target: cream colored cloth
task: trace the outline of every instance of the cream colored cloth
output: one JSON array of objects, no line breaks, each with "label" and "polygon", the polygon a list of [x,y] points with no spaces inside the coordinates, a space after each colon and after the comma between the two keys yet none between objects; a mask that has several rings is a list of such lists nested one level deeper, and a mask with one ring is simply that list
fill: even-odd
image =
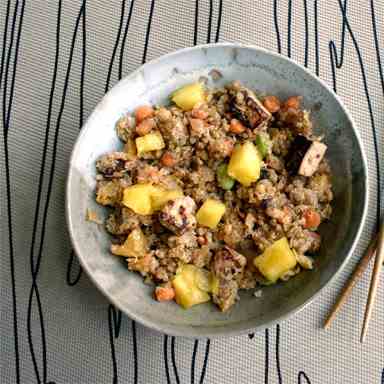
[{"label": "cream colored cloth", "polygon": [[[204,383],[208,384],[257,383],[349,383],[380,384],[384,382],[384,276],[365,345],[360,345],[359,336],[369,279],[367,272],[354,290],[351,298],[327,333],[319,328],[322,320],[367,243],[377,220],[378,183],[377,176],[377,159],[381,160],[381,211],[383,207],[384,127],[384,86],[380,64],[384,65],[384,1],[292,0],[198,1],[197,27],[195,21],[196,2],[191,0],[82,1],[78,0],[2,0],[0,4],[0,34],[2,41],[0,109],[3,140],[0,147],[1,175],[0,191],[1,209],[1,383],[37,383],[50,382],[66,384],[101,383]],[[367,222],[353,258],[340,277],[327,288],[315,302],[289,321],[253,336],[198,342],[186,339],[166,337],[134,324],[125,315],[120,318],[84,274],[75,285],[78,269],[76,258],[69,267],[71,249],[67,235],[64,214],[64,188],[69,156],[81,123],[92,110],[105,91],[107,82],[110,86],[143,62],[179,48],[217,40],[255,44],[291,56],[332,85],[334,66],[336,88],[355,118],[367,153],[370,172],[370,202]],[[346,4],[346,22],[343,30],[343,13],[339,4]]]}]

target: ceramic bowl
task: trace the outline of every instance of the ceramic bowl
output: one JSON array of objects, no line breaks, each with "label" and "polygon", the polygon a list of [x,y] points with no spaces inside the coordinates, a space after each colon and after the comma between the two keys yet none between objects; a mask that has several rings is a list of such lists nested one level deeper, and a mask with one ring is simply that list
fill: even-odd
[{"label": "ceramic bowl", "polygon": [[[328,86],[303,67],[284,57],[257,47],[228,43],[222,43],[183,49],[166,55],[146,64],[122,80],[107,93],[97,106],[82,129],[74,147],[71,158],[67,183],[66,210],[69,230],[73,246],[83,267],[95,284],[109,300],[131,318],[149,327],[168,334],[195,337],[211,337],[253,332],[279,322],[298,311],[313,300],[326,285],[339,273],[350,257],[361,231],[367,207],[367,167],[364,152],[353,120],[341,101]],[[321,226],[323,244],[315,262],[315,269],[301,273],[287,282],[263,288],[261,298],[255,298],[252,291],[241,293],[241,300],[227,313],[222,313],[212,304],[204,304],[185,310],[174,303],[158,303],[152,297],[153,288],[144,284],[140,275],[128,271],[125,261],[108,253],[110,239],[103,226],[86,221],[86,212],[88,208],[96,211],[100,217],[106,218],[107,210],[95,203],[95,161],[101,155],[122,147],[115,133],[115,123],[125,113],[142,104],[158,104],[165,103],[169,94],[178,87],[197,80],[201,76],[207,76],[213,67],[223,74],[222,80],[209,84],[218,86],[235,79],[258,91],[276,95],[283,99],[290,95],[303,95],[304,106],[313,111],[312,116],[318,133],[324,134],[324,139],[328,146],[327,154],[333,171],[334,202],[332,219]]]}]

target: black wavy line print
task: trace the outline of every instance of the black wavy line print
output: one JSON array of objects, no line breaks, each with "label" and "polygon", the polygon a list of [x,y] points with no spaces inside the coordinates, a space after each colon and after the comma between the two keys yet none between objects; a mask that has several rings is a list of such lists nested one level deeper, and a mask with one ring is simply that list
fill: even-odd
[{"label": "black wavy line print", "polygon": [[[81,93],[80,102],[80,125],[81,127],[83,116],[83,91],[85,56],[85,0],[79,14],[72,43],[71,53],[66,76],[66,88],[69,78],[74,44],[76,37],[80,16],[83,15],[83,50],[82,73],[80,92]],[[116,312],[112,306],[108,306],[108,310],[110,330],[115,330],[110,339],[118,338],[121,324],[121,311]],[[31,292],[35,292],[39,307],[39,311],[41,312],[41,305],[39,301],[38,291],[36,283],[36,278],[39,268],[41,257],[41,252],[39,255],[36,267],[33,267],[33,245],[35,241],[33,237],[32,241],[31,252],[31,270],[33,278],[33,283]],[[282,380],[280,369],[279,355],[280,329],[279,325],[276,326],[276,362],[278,369],[279,384]],[[59,45],[59,40],[58,38],[54,76],[52,83],[49,113],[49,117],[51,113],[51,104],[55,87]],[[191,382],[194,382],[194,378],[195,360],[199,341],[195,340],[194,351],[192,360],[191,375]],[[177,384],[179,381],[174,356],[174,350],[175,338],[172,338],[171,342],[172,354],[172,361]],[[10,101],[7,114],[7,125],[4,125],[5,129],[5,137],[4,135],[5,148],[7,148],[6,140],[8,127],[9,127],[9,118],[12,105]],[[62,108],[59,114],[58,122],[56,128],[55,143],[60,125],[62,110],[64,107],[65,95],[65,91],[64,91],[62,103]],[[265,331],[266,349],[266,363],[269,362],[269,358],[268,354],[269,348],[269,339],[268,330]],[[30,340],[30,345],[32,357],[34,359],[35,371],[39,383],[40,381],[40,377],[35,360],[32,343]],[[145,61],[148,44],[149,34],[149,27],[147,31],[146,43],[143,55],[143,62]],[[299,384],[303,378],[309,383],[309,379],[303,371],[300,371],[298,377]],[[330,54],[336,56],[336,63],[332,62],[338,68],[340,68],[342,64],[338,67],[336,47],[333,44],[334,51],[330,49]],[[115,357],[114,346],[112,341],[111,348],[113,357],[114,371],[117,372]],[[59,1],[58,22],[58,34],[59,36],[60,30],[61,1]],[[17,325],[16,310],[14,313],[14,319],[16,320],[15,335],[15,342],[17,346]],[[43,370],[44,382],[46,382],[46,360],[45,363],[43,361]],[[121,75],[121,67],[124,45],[122,45],[120,60],[119,72]],[[10,237],[11,239],[11,229],[12,227],[11,216],[10,213],[8,218]],[[207,340],[205,359],[206,361],[208,358],[209,345],[210,341]],[[343,10],[343,32],[344,34],[344,29],[347,24],[346,17]],[[137,363],[137,345],[134,343],[135,362]],[[200,382],[203,383],[206,365],[204,364],[202,375]],[[166,364],[167,382],[170,382],[170,378],[167,363]],[[266,370],[265,382],[268,382],[268,364],[266,364]],[[150,20],[151,20],[154,4],[154,0],[151,2],[151,9]],[[281,50],[280,36],[278,39],[278,50]],[[135,323],[132,322],[133,332],[136,336]],[[291,51],[290,39],[288,45],[289,49],[288,54],[290,57]],[[43,353],[46,357],[45,343],[45,340],[44,340],[43,347]],[[216,41],[218,40],[218,35],[220,22],[218,22]],[[49,130],[50,124],[50,116],[47,122],[47,131]],[[167,346],[168,336],[165,336],[164,341],[164,345]],[[137,382],[137,365],[136,363],[135,376],[135,382]],[[77,278],[72,285],[74,285],[79,280],[81,271]],[[8,74],[8,68],[6,72],[5,83],[6,85]],[[45,155],[43,155],[42,165],[45,164]],[[384,369],[382,375],[382,383],[384,383]],[[49,200],[49,196],[48,194],[46,207],[48,206]],[[132,0],[129,21],[131,14],[133,4]],[[3,42],[3,53],[5,50],[5,42]],[[121,30],[119,31],[117,43],[120,37]],[[42,231],[41,247],[44,236]],[[54,169],[51,165],[51,177]],[[17,382],[19,382],[19,373],[17,373]],[[21,19],[19,26],[19,31],[21,31]],[[39,218],[35,216],[36,225]],[[209,32],[207,40],[209,43],[210,33]],[[6,165],[7,163],[8,156],[6,152]],[[10,197],[9,195],[8,204],[10,207]],[[128,20],[126,31],[128,30],[129,20]],[[37,204],[40,205],[40,195]],[[43,335],[43,324],[42,327],[42,338],[44,339]],[[3,57],[1,70],[3,71]],[[14,294],[14,301],[16,305],[16,298]],[[11,49],[10,47],[8,60],[10,56]],[[334,77],[335,90],[336,88],[336,82]],[[306,52],[306,65],[307,63],[307,50]],[[109,78],[108,76],[107,88],[109,84]],[[166,356],[166,347],[164,348],[164,352]],[[317,62],[317,72],[318,74],[318,59]],[[8,172],[7,183],[9,180],[9,174]],[[221,20],[221,12],[219,12],[220,17],[219,20]],[[41,325],[43,319],[41,314]],[[11,94],[13,94],[13,85],[12,88]],[[125,6],[125,0],[123,2],[123,6]],[[195,10],[199,10],[197,5]],[[343,55],[341,54],[341,64]],[[5,109],[3,103],[3,113]],[[46,148],[47,143],[45,143],[44,148]],[[39,184],[43,184],[41,179]],[[348,32],[352,33],[350,28]],[[9,169],[7,164],[6,170]],[[277,26],[277,34],[279,34]],[[306,41],[306,49],[307,47],[307,39]],[[344,47],[344,43],[342,43],[342,47]],[[356,51],[358,49],[355,44]],[[380,57],[378,53],[378,61]],[[9,244],[13,244],[11,240]],[[254,336],[250,335],[250,339]],[[117,374],[115,382],[117,382]],[[318,47],[318,42],[315,46]],[[41,169],[44,170],[44,165]],[[346,7],[346,0],[345,2],[345,9]],[[8,18],[8,11],[7,13],[7,20]],[[210,17],[210,24],[211,22],[211,15]],[[306,31],[307,29],[307,22],[306,24]],[[114,57],[112,60],[112,65],[113,63]],[[16,72],[14,69],[14,76]],[[17,371],[18,369],[18,362],[17,364]],[[220,7],[222,4],[220,1]],[[124,36],[126,38],[126,32]],[[11,211],[9,208],[9,214]],[[164,360],[167,362],[167,358]],[[376,49],[378,50],[378,45]],[[4,104],[5,96],[3,102]]]},{"label": "black wavy line print", "polygon": [[[168,358],[168,335],[164,335],[163,346],[164,364],[167,382],[169,384],[171,383],[171,379],[170,374]],[[171,359],[173,371],[176,383],[179,384],[180,382],[176,361],[175,350],[176,337],[171,337]],[[203,384],[205,377],[207,368],[210,349],[210,339],[206,339],[206,343],[204,357],[199,383]],[[199,340],[195,340],[193,350],[191,362],[191,384],[195,384],[195,374],[197,353],[199,345]],[[195,46],[197,44],[199,13],[199,1],[195,0],[194,28],[193,42]],[[215,39],[215,42],[218,42],[220,37],[220,31],[222,19],[223,7],[223,1],[221,0],[219,2]],[[211,42],[213,15],[213,1],[210,1],[209,15],[207,31],[207,43]]]},{"label": "black wavy line print", "polygon": [[[110,345],[113,374],[112,383],[117,384],[118,382],[118,370],[115,347],[115,341],[113,341],[119,337],[121,327],[122,313],[120,310],[114,308],[112,304],[109,304],[107,309],[108,313],[108,319],[109,337]],[[123,0],[121,4],[120,18],[119,25],[112,54],[110,60],[105,87],[105,93],[109,90],[112,73],[119,44],[124,23],[125,10],[126,6],[126,0]],[[118,66],[118,81],[122,78],[124,52],[125,44],[131,19],[133,12],[134,0],[131,0],[128,16],[123,34],[123,37],[121,42]],[[137,344],[136,331],[136,324],[132,319],[131,323],[131,327],[133,343],[134,361],[134,383],[138,382]]]},{"label": "black wavy line print", "polygon": [[[374,143],[377,174],[377,225],[379,225],[381,195],[380,178],[380,169],[378,149],[374,116],[372,108],[363,59],[357,41],[351,28],[346,14],[347,8],[347,0],[343,4],[341,0],[337,0],[343,17],[340,53],[340,58],[337,54],[337,50],[334,41],[330,41],[329,46],[333,86],[336,93],[336,70],[342,67],[343,63],[346,31],[348,31],[357,54],[362,76],[364,88],[367,100],[372,129],[372,134]],[[381,83],[384,91],[384,87],[383,74],[379,50],[374,5],[373,0],[371,2],[371,12],[377,58]],[[315,62],[316,74],[319,75],[319,50],[318,27],[318,2],[315,0],[314,5],[315,31]],[[276,363],[278,374],[279,384],[282,383],[279,352],[280,334],[280,325],[276,326]],[[277,37],[277,45],[279,53],[281,53],[281,40],[277,17],[278,13],[277,6],[277,0],[274,0],[274,19]],[[289,0],[288,5],[288,36],[287,53],[290,58],[291,54],[291,1]],[[307,66],[308,51],[308,33],[307,10],[306,2],[304,2],[305,12],[305,66]],[[304,379],[310,384],[310,380],[303,370],[298,373],[298,383],[302,383]],[[265,382],[268,383],[268,364],[266,363],[266,368]],[[266,343],[266,354],[269,349],[268,343]],[[382,382],[384,379],[384,370],[382,376]],[[266,356],[266,362],[268,362],[268,356]]]},{"label": "black wavy line print", "polygon": [[376,56],[379,69],[380,79],[383,95],[384,98],[384,71],[382,63],[380,54],[380,50],[378,36],[378,30],[377,26],[375,9],[374,0],[371,0],[370,3],[372,25],[374,40],[375,44]]},{"label": "black wavy line print", "polygon": [[[203,384],[205,377],[207,368],[210,349],[211,340],[207,338],[206,343],[204,357],[202,370],[201,371],[199,383]],[[195,384],[195,374],[197,353],[199,345],[199,340],[195,340],[193,350],[191,362],[191,384]],[[219,3],[217,19],[215,39],[215,43],[219,42],[220,36],[220,32],[222,20],[223,10],[223,2],[224,1],[220,0]],[[214,2],[210,1],[209,16],[209,22],[207,30],[207,43],[211,43],[211,37],[213,17],[213,3]],[[194,37],[194,45],[198,44],[197,43],[198,23],[198,0],[196,0],[195,7],[195,14]],[[176,382],[179,383],[178,378],[177,371],[175,371]],[[176,364],[174,364],[174,368],[176,368]],[[167,363],[166,366],[167,369]],[[167,377],[168,380],[168,374]]]},{"label": "black wavy line print", "polygon": [[[338,2],[343,20],[343,26],[348,33],[352,41],[357,57],[360,68],[368,109],[370,120],[374,146],[376,167],[377,187],[376,216],[376,225],[378,231],[379,225],[381,201],[381,194],[382,192],[380,176],[380,162],[378,144],[376,125],[372,105],[366,74],[365,66],[360,47],[357,41],[354,33],[350,25],[347,15],[347,0],[342,1],[338,0]],[[336,69],[342,68],[344,55],[345,31],[342,35],[340,57],[340,61],[337,61],[337,52],[335,43],[331,40],[329,44],[331,66],[334,88],[336,93]],[[371,11],[373,11],[372,17],[373,29],[375,32],[376,23],[375,25],[374,10],[372,6]],[[378,50],[378,43],[375,48]],[[379,59],[379,64],[382,64]],[[381,76],[382,71],[381,69],[380,74]]]},{"label": "black wavy line print", "polygon": [[[338,0],[339,6],[343,20],[343,28],[341,40],[340,59],[338,60],[337,50],[334,41],[329,42],[330,59],[331,65],[334,91],[336,92],[336,69],[340,69],[343,65],[345,38],[345,32],[347,31],[352,41],[357,57],[361,72],[366,99],[370,118],[375,154],[377,185],[376,218],[376,228],[379,229],[380,221],[381,193],[382,193],[380,173],[381,168],[375,120],[365,69],[364,63],[359,44],[349,23],[347,15],[347,0],[342,1]],[[376,21],[374,1],[370,0],[370,4],[372,27],[378,66],[379,66],[379,75],[382,89],[384,95],[384,79],[379,46]],[[384,370],[383,370],[381,379],[384,384]]]},{"label": "black wavy line print", "polygon": [[5,19],[3,36],[2,53],[1,63],[0,72],[0,90],[1,88],[3,77],[3,73],[6,55],[6,47],[8,31],[9,18],[10,14],[10,7],[11,1],[9,0],[7,2],[6,15]]},{"label": "black wavy line print", "polygon": [[264,383],[267,384],[269,383],[269,330],[267,329],[265,329],[265,351],[264,370]]},{"label": "black wavy line print", "polygon": [[[125,9],[127,0],[123,0],[121,4],[121,8],[119,26],[113,50],[108,69],[106,82],[104,91],[105,93],[109,90],[112,73],[116,55],[120,40],[124,21]],[[72,248],[68,262],[66,276],[66,281],[69,286],[75,286],[79,281],[82,273],[82,269],[73,249]],[[118,80],[121,80],[122,76],[122,68],[125,44],[134,6],[135,0],[131,0],[128,17],[122,39],[120,52],[118,66]],[[82,73],[83,76],[83,68],[85,68],[85,41],[86,37],[85,20],[85,14],[84,12],[83,25],[83,50]],[[84,83],[83,82],[84,78],[82,75],[80,89],[81,91],[80,104],[82,107],[83,100],[83,96],[82,92]],[[76,267],[78,271],[76,277],[71,281],[72,269]],[[80,108],[80,122],[79,129],[81,129],[83,122],[83,117],[82,108]]]},{"label": "black wavy line print", "polygon": [[[32,301],[34,294],[36,299],[39,313],[42,343],[43,359],[43,383],[47,382],[46,344],[43,317],[38,287],[36,281],[40,266],[45,232],[45,226],[53,179],[56,150],[61,118],[65,105],[66,91],[68,86],[74,48],[81,16],[83,31],[83,50],[80,89],[80,127],[83,121],[83,91],[85,68],[85,49],[86,45],[85,34],[85,12],[86,0],[83,0],[76,22],[65,80],[64,88],[60,110],[57,120],[47,196],[44,212],[39,251],[35,265],[34,263],[34,245],[36,240],[38,220],[48,141],[48,136],[51,125],[52,104],[56,84],[57,68],[58,64],[62,0],[59,0],[58,7],[56,53],[47,120],[47,125],[40,174],[38,195],[36,205],[34,225],[30,252],[31,272],[33,281],[30,293],[28,309],[28,339],[37,381],[42,383],[33,347],[31,331],[31,319]],[[16,369],[16,383],[20,382],[15,281],[10,185],[8,146],[8,132],[10,123],[18,54],[25,5],[25,1],[22,1],[17,34],[13,73],[8,106],[6,107],[7,84],[16,22],[16,18],[19,2],[16,0],[7,63],[5,61],[6,41],[10,7],[10,0],[7,5],[6,25],[4,35],[0,83],[1,87],[4,72],[3,106],[4,139],[7,191],[8,221],[12,290],[13,301]],[[370,114],[378,174],[378,211],[380,207],[380,169],[375,125],[362,57],[358,45],[348,21],[346,14],[347,0],[343,4],[339,1],[340,6],[343,17],[343,23],[341,51],[339,61],[335,44],[332,40],[329,45],[334,86],[336,91],[336,70],[342,67],[344,52],[345,33],[347,29],[353,41],[360,65]],[[108,309],[112,359],[116,375],[113,382],[117,383],[117,367],[113,339],[119,336],[121,324],[121,311],[116,311],[111,304]],[[372,0],[371,4],[372,20],[381,82],[384,91],[383,73],[378,43],[374,4]],[[279,358],[280,326],[276,325],[276,344],[275,349],[279,383],[282,383]],[[132,0],[127,24],[120,53],[119,73],[121,79],[123,53],[134,1]],[[265,369],[265,383],[268,383],[269,349],[269,332],[267,328],[265,335],[266,362]],[[319,57],[317,23],[317,0],[315,0],[316,71],[319,75]],[[143,63],[146,59],[150,29],[155,0],[152,0],[148,27],[143,55]],[[134,337],[135,382],[137,382],[137,359],[136,326],[132,320],[132,330]],[[74,285],[80,280],[81,268],[74,280],[70,281],[70,272],[73,260],[73,252],[71,254],[67,276],[68,285]],[[195,340],[191,369],[191,382],[194,383],[195,362],[199,341]],[[172,337],[171,343],[172,361],[177,384],[179,380],[174,354],[176,338]],[[207,340],[203,369],[200,379],[201,384],[204,380],[209,352],[210,340]],[[211,0],[207,41],[210,42],[212,15],[212,2]],[[216,40],[218,42],[221,20],[222,0],[220,3]],[[298,375],[298,382],[310,382],[305,372],[300,371]],[[275,24],[278,37],[278,51],[281,52],[281,41],[279,32],[276,12]],[[197,39],[198,0],[196,0],[196,14],[194,43]],[[308,55],[307,31],[308,26],[306,18],[306,46],[305,65],[307,65]],[[171,383],[168,366],[168,358],[165,358],[167,382]],[[168,336],[164,336],[164,354],[167,355]],[[291,55],[290,27],[289,26],[288,56]],[[121,33],[122,22],[116,42],[117,47]],[[108,71],[106,91],[109,87],[110,75]],[[289,20],[291,20],[291,1],[289,1]],[[126,0],[123,0],[122,13],[123,17]],[[110,69],[113,65],[115,53],[114,49]],[[384,384],[384,368],[381,377],[382,384]],[[253,339],[253,333],[248,336]],[[277,0],[273,3],[276,7]]]},{"label": "black wavy line print", "polygon": [[[121,320],[118,323],[109,321],[111,355],[113,366],[113,382],[114,384],[118,383],[118,370],[115,350],[114,339],[118,338],[121,324]],[[125,7],[126,4],[123,0],[121,10],[121,15],[119,27],[110,63],[105,90],[108,91],[113,66],[115,57],[121,34],[123,23]],[[123,61],[124,55],[125,44],[130,23],[133,11],[134,0],[132,0],[121,44],[120,51],[118,75],[118,79],[121,80],[122,76]],[[147,24],[146,33],[142,59],[142,64],[144,64],[146,60],[149,43],[150,33],[155,4],[155,0],[151,0],[149,15]],[[134,360],[134,383],[138,383],[138,370],[137,347],[136,325],[135,321],[131,320],[133,344]],[[108,313],[112,313],[116,316],[121,319],[121,310],[117,310],[117,315],[115,314],[115,310],[111,304],[108,308]],[[112,326],[114,324],[115,334],[113,337]],[[111,318],[110,314],[108,318]]]},{"label": "black wavy line print", "polygon": [[[304,16],[304,66],[308,67],[309,47],[309,37],[308,14],[307,0],[303,0]],[[278,383],[283,384],[283,379],[280,361],[280,339],[281,327],[278,323],[275,328],[276,333],[275,336],[275,360],[277,373]],[[280,12],[279,9],[278,0],[274,0],[273,5],[273,14],[275,31],[276,35],[277,49],[278,53],[282,54],[282,39],[280,31],[278,16]],[[293,53],[292,48],[292,0],[288,0],[287,29],[287,55],[290,59]],[[267,328],[265,331],[265,355],[264,378],[265,384],[269,384],[269,352],[270,348],[269,343],[269,332]],[[306,379],[308,384],[310,384],[310,381],[305,372],[301,371],[298,374],[298,383],[302,383],[302,378]],[[315,14],[315,18],[317,21],[317,14]],[[318,36],[316,32],[314,36]]]},{"label": "black wavy line print", "polygon": [[[5,160],[6,194],[7,202],[7,213],[8,235],[10,260],[11,280],[12,302],[13,324],[15,359],[15,375],[16,383],[20,384],[20,365],[19,342],[17,308],[16,284],[14,256],[13,237],[12,207],[11,194],[11,186],[9,156],[8,137],[13,101],[19,50],[23,21],[25,6],[25,1],[22,1],[19,14],[19,22],[16,29],[17,15],[20,3],[16,1],[12,20],[10,40],[7,57],[6,54],[7,37],[11,3],[8,0],[7,5],[3,40],[1,66],[0,87],[1,87],[4,74],[2,109],[4,154]],[[16,41],[11,80],[8,103],[7,106],[7,95],[8,79],[10,75],[10,68],[15,32],[16,30]]]},{"label": "black wavy line print", "polygon": [[[81,7],[76,19],[75,27],[71,42],[69,57],[64,82],[60,106],[56,121],[54,133],[52,153],[46,197],[41,224],[41,232],[36,264],[34,264],[34,250],[37,234],[40,209],[40,204],[42,204],[42,192],[48,145],[49,132],[51,128],[51,121],[53,105],[53,99],[55,91],[60,48],[61,17],[62,11],[62,0],[59,0],[58,4],[56,32],[56,47],[54,68],[47,117],[46,130],[39,178],[38,189],[30,251],[30,260],[31,266],[32,284],[29,297],[27,322],[28,342],[33,364],[37,382],[47,383],[47,368],[46,345],[44,321],[43,314],[37,282],[37,277],[41,263],[43,246],[45,237],[46,223],[54,177],[56,156],[61,121],[65,107],[65,103],[71,70],[75,44],[78,30],[81,18],[85,11],[86,0],[83,0]],[[39,316],[41,336],[42,360],[43,377],[41,381],[39,368],[36,359],[32,336],[32,309],[34,296],[36,300]],[[84,78],[84,62],[83,60],[81,76],[82,82]],[[83,55],[85,52],[85,47],[83,44]],[[81,115],[83,106],[81,101]]]},{"label": "black wavy line print", "polygon": [[[85,77],[86,55],[86,7],[84,7],[84,11],[82,14],[82,56],[81,67],[80,88],[79,121],[79,130],[83,126],[84,116],[84,83]],[[79,281],[82,275],[82,267],[81,267],[73,249],[72,248],[70,255],[67,266],[66,281],[69,286],[75,286]],[[74,279],[71,279],[72,274],[72,270],[74,267],[74,263],[77,267],[77,273]]]}]

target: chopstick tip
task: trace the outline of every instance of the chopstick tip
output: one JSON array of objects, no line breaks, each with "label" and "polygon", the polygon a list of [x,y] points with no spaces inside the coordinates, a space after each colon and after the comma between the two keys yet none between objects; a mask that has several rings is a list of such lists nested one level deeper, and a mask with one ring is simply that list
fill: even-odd
[{"label": "chopstick tip", "polygon": [[365,340],[367,332],[368,327],[367,326],[368,323],[365,323],[362,329],[360,337],[360,343],[363,344]]}]

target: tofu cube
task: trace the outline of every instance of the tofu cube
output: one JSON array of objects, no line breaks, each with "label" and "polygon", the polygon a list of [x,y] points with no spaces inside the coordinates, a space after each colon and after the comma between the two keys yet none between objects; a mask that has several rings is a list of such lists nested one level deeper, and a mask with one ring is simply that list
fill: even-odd
[{"label": "tofu cube", "polygon": [[298,170],[298,174],[303,176],[310,177],[315,173],[318,168],[320,163],[323,158],[326,151],[327,147],[324,143],[318,141],[314,141],[306,152]]}]

